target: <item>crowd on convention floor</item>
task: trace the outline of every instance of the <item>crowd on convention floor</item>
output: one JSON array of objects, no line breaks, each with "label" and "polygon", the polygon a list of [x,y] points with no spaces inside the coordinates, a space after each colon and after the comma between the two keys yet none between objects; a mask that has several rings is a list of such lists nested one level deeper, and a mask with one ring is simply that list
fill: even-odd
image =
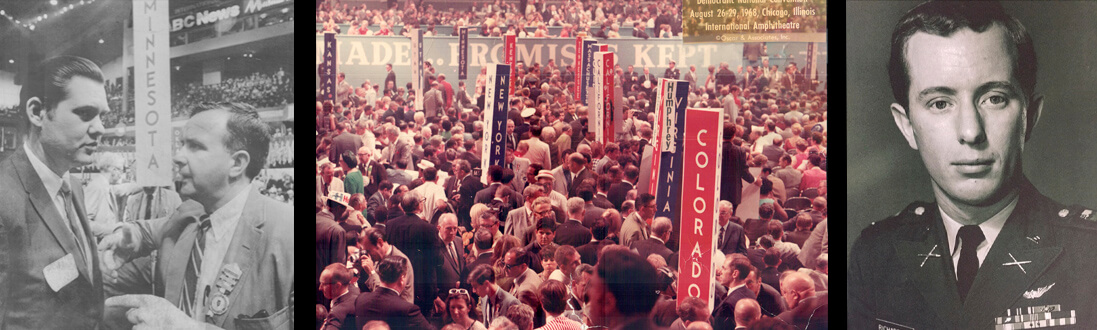
[{"label": "crowd on convention floor", "polygon": [[[658,77],[691,81],[689,105],[722,108],[725,114],[719,224],[714,237],[718,244],[715,304],[711,311],[703,301],[677,294],[679,219],[655,217],[655,196],[638,190],[644,152],[652,147],[655,74],[618,69],[617,80],[629,90],[624,106],[624,124],[612,143],[599,143],[588,129],[587,107],[577,103],[568,70],[549,64],[516,65],[515,89],[507,111],[505,164],[482,168],[484,128],[483,99],[484,71],[470,91],[461,80],[455,84],[428,66],[424,74],[423,110],[415,111],[413,85],[399,86],[390,65],[385,82],[348,82],[340,73],[334,102],[316,102],[317,329],[435,328],[456,329],[580,329],[584,326],[691,329],[774,328],[827,324],[826,86],[812,79],[793,62],[781,70],[764,59],[734,71],[725,63],[701,76],[692,65],[688,71],[670,67]],[[736,213],[744,183],[758,185],[758,217],[742,218]],[[748,167],[761,167],[761,176],[742,171]]]},{"label": "crowd on convention floor", "polygon": [[[557,4],[548,4],[544,1],[520,1],[516,3],[496,0],[464,10],[436,10],[432,4],[425,4],[425,8],[416,6],[415,2],[409,1],[401,6],[390,0],[387,8],[367,8],[367,4],[350,6],[346,3],[326,1],[317,13],[316,22],[325,23],[319,33],[327,31],[355,35],[384,36],[405,35],[411,27],[419,27],[425,30],[424,36],[440,35],[435,26],[452,26],[452,36],[457,36],[458,28],[465,26],[475,29],[469,35],[500,36],[512,30],[519,37],[575,37],[575,33],[581,31],[595,38],[622,38],[621,26],[632,27],[632,37],[645,39],[678,37],[681,32],[681,1],[575,1]],[[550,32],[549,27],[562,27],[559,32]],[[337,24],[350,24],[344,32]],[[396,26],[405,27],[397,33],[393,31]]]}]

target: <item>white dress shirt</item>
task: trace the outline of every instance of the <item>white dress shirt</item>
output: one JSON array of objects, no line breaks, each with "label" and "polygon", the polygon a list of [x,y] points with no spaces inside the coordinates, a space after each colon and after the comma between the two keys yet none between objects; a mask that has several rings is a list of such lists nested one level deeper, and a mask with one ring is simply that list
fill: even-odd
[{"label": "white dress shirt", "polygon": [[[1009,216],[1015,208],[1018,200],[1016,196],[1007,206],[987,220],[978,225],[986,240],[979,244],[976,250],[977,257],[980,265],[980,267]],[[939,209],[946,231],[955,273],[958,266],[960,255],[961,242],[957,236],[960,229],[963,225],[950,217],[942,210]]]},{"label": "white dress shirt", "polygon": [[[211,228],[206,232],[205,245],[203,252],[202,264],[196,288],[199,290],[194,295],[204,299],[195,299],[196,307],[193,316],[195,320],[205,322],[206,299],[218,291],[214,284],[227,253],[233,236],[238,226],[247,197],[250,191],[249,189],[243,189],[234,198],[210,215]],[[209,285],[210,295],[205,296],[205,289]]]}]

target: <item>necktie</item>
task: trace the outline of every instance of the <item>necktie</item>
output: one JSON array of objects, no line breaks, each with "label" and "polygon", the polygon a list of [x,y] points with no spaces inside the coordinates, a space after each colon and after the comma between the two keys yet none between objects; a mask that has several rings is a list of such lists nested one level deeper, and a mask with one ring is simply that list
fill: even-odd
[{"label": "necktie", "polygon": [[719,242],[718,246],[722,248],[725,242],[725,238],[726,226],[720,228],[720,235],[718,241]]},{"label": "necktie", "polygon": [[145,209],[145,215],[143,219],[150,219],[152,218],[151,209],[153,198],[153,194],[147,194]]},{"label": "necktie", "polygon": [[450,242],[448,245],[448,249],[455,264],[459,265],[459,260],[455,251],[454,243]]},{"label": "necktie", "polygon": [[566,185],[569,189],[570,190],[571,185],[572,175],[570,171],[566,171],[565,169],[564,173],[566,181]]},{"label": "necktie", "polygon": [[960,257],[957,269],[957,285],[961,300],[964,300],[973,282],[979,267],[979,261],[977,255],[977,246],[985,240],[984,234],[977,225],[967,225],[960,228],[958,235],[961,241]]},{"label": "necktie", "polygon": [[67,181],[63,181],[59,194],[61,195],[67,218],[69,222],[69,227],[78,246],[82,255],[82,259],[88,266],[89,271],[92,267],[89,253],[90,248],[82,226],[80,218],[74,208],[73,200],[71,198],[71,191]]},{"label": "necktie", "polygon": [[184,285],[180,299],[179,307],[189,316],[193,316],[194,311],[193,309],[195,300],[197,293],[196,291],[197,281],[200,272],[205,243],[205,235],[211,225],[208,215],[203,215],[199,220],[196,235],[196,242],[192,249],[188,263],[188,265],[185,270],[184,279]]}]

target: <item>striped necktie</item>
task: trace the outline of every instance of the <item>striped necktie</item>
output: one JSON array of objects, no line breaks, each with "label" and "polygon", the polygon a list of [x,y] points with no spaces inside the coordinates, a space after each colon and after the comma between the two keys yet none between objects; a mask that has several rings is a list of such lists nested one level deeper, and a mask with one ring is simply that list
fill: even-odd
[{"label": "striped necktie", "polygon": [[209,215],[204,215],[199,219],[195,245],[192,249],[187,267],[186,266],[184,277],[184,284],[180,298],[179,306],[188,316],[193,316],[196,292],[197,280],[200,272],[205,243],[205,235],[211,226]]}]

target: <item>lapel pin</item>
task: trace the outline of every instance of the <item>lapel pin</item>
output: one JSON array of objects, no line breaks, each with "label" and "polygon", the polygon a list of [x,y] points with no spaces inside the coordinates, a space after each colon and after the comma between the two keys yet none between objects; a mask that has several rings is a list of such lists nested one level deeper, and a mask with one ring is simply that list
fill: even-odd
[{"label": "lapel pin", "polygon": [[1014,262],[1008,262],[1001,265],[1006,266],[1011,266],[1015,265],[1019,267],[1022,271],[1023,273],[1028,274],[1025,270],[1022,265],[1024,264],[1031,263],[1031,261],[1017,261],[1017,260],[1011,253],[1007,254],[1010,256],[1013,261]]},{"label": "lapel pin", "polygon": [[1040,237],[1038,236],[1034,236],[1032,237],[1025,237],[1029,240],[1036,244],[1039,244]]},{"label": "lapel pin", "polygon": [[938,254],[933,253],[938,245],[936,245],[926,254],[918,254],[917,256],[921,257],[925,257],[919,267],[923,267],[925,263],[930,257],[938,258],[941,256]]}]

